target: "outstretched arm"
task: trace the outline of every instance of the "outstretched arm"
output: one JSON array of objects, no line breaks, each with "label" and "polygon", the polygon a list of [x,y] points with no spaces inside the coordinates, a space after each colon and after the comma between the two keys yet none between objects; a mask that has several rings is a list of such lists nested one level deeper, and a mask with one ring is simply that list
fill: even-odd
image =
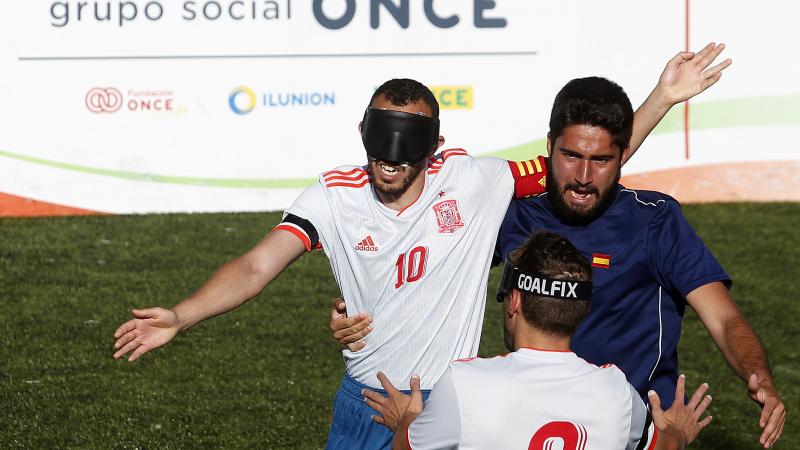
[{"label": "outstretched arm", "polygon": [[283,230],[275,230],[262,239],[257,245],[243,255],[225,264],[195,293],[170,309],[157,307],[133,311],[134,318],[118,328],[114,335],[116,340],[114,358],[118,359],[124,355],[130,353],[128,360],[132,362],[145,353],[166,344],[178,333],[204,320],[230,311],[256,295],[290,264],[306,251],[304,244],[291,233]]},{"label": "outstretched arm", "polygon": [[728,291],[721,282],[713,282],[695,289],[686,296],[686,300],[695,310],[733,371],[747,384],[750,398],[762,406],[759,425],[763,430],[759,440],[764,449],[771,447],[781,435],[786,419],[786,409],[773,379],[765,351],[757,335],[747,322],[730,297]]},{"label": "outstretched arm", "polygon": [[680,52],[668,62],[655,88],[635,113],[632,137],[630,143],[630,150],[623,164],[632,156],[650,133],[666,114],[673,105],[687,100],[702,92],[715,83],[721,78],[723,70],[731,65],[732,61],[728,59],[712,67],[708,67],[724,49],[724,44],[711,43],[697,53],[689,52]]}]

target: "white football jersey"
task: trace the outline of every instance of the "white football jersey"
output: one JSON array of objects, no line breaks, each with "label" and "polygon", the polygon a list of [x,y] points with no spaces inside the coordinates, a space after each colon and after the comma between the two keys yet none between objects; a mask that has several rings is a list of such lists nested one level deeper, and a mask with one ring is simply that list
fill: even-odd
[{"label": "white football jersey", "polygon": [[612,365],[599,367],[586,362],[572,353],[523,348],[515,352],[489,359],[478,358],[454,362],[432,390],[423,411],[409,427],[407,439],[412,449],[489,449],[578,450],[645,449],[655,442],[658,433],[641,398],[619,369]]},{"label": "white football jersey", "polygon": [[[383,205],[378,198],[363,167],[347,166],[321,174],[318,183],[307,189],[285,213],[310,221],[318,235],[321,246],[328,258],[350,315],[362,312],[372,315],[374,331],[365,338],[367,347],[357,352],[343,351],[347,373],[359,382],[380,389],[376,374],[381,370],[402,389],[407,389],[411,374],[422,376],[423,389],[429,389],[453,360],[476,355],[482,326],[489,268],[499,227],[515,190],[520,197],[534,192],[521,192],[521,186],[536,187],[541,193],[544,183],[543,159],[514,164],[498,158],[473,158],[460,148],[442,152],[430,158],[421,197],[400,213]],[[301,227],[285,222],[277,227],[294,232],[309,246],[310,234]]]}]

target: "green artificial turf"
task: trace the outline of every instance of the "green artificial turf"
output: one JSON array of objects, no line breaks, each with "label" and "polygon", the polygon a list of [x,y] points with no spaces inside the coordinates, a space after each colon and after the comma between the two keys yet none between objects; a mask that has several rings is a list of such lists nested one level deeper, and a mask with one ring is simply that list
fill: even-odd
[{"label": "green artificial turf", "polygon": [[[0,220],[0,448],[322,448],[328,428],[332,399],[344,369],[337,344],[328,336],[329,300],[339,294],[325,257],[320,252],[301,258],[259,296],[239,309],[190,329],[165,347],[132,364],[112,359],[113,331],[130,316],[130,308],[172,305],[197,288],[220,264],[246,250],[278,221],[278,213],[83,217]],[[775,377],[790,411],[790,420],[777,448],[798,448],[797,414],[800,382],[798,279],[800,275],[800,204],[713,204],[685,206],[686,215],[735,280],[733,296],[767,346]],[[758,408],[746,396],[744,384],[733,375],[692,311],[687,314],[680,348],[681,364],[691,387],[708,380],[712,387],[714,421],[692,448],[703,449],[756,449]],[[493,298],[498,272],[493,270],[480,355],[503,353],[500,310]]]}]

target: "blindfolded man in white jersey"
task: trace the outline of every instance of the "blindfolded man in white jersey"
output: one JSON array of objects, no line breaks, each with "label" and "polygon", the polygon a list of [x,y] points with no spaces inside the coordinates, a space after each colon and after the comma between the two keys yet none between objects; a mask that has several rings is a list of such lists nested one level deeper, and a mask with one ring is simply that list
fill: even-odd
[{"label": "blindfolded man in white jersey", "polygon": [[588,363],[570,351],[570,338],[590,310],[592,287],[592,266],[568,240],[554,233],[540,232],[535,234],[507,261],[497,298],[504,303],[504,335],[506,345],[512,353],[488,359],[474,358],[454,362],[436,384],[424,405],[417,386],[419,378],[412,378],[412,395],[408,396],[395,390],[383,374],[379,375],[389,394],[388,398],[365,390],[366,401],[378,411],[387,425],[393,428],[400,422],[392,444],[395,449],[502,449],[627,450],[684,448],[711,420],[711,416],[700,419],[712,399],[705,395],[708,385],[702,385],[686,405],[684,401],[684,377],[679,380],[675,403],[666,411],[662,411],[656,394],[651,392],[652,416],[637,393],[618,368],[612,365],[596,366]]}]

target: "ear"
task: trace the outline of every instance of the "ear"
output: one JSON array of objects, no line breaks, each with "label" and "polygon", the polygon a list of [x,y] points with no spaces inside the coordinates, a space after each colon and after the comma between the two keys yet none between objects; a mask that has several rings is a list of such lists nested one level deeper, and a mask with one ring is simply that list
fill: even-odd
[{"label": "ear", "polygon": [[506,313],[509,318],[513,318],[515,314],[521,313],[521,295],[520,291],[516,289],[512,289],[509,295],[506,309]]},{"label": "ear", "polygon": [[631,151],[629,146],[622,150],[621,155],[621,165],[624,165],[632,155]]},{"label": "ear", "polygon": [[359,134],[363,135],[363,121],[360,121],[358,125],[358,128]]},{"label": "ear", "polygon": [[439,134],[438,140],[437,149],[442,147],[445,143],[445,139],[444,136],[440,135]]},{"label": "ear", "polygon": [[548,156],[552,156],[553,142],[550,134],[548,131],[547,136],[547,148]]}]

